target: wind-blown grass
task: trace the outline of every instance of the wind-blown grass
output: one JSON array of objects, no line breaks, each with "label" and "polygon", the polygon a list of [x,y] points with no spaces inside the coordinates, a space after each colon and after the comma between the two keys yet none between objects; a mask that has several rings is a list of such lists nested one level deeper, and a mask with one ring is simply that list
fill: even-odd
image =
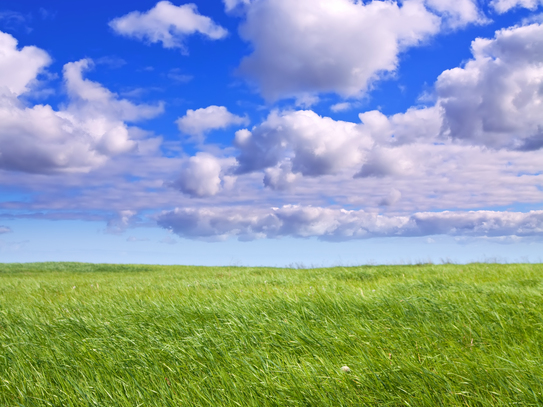
[{"label": "wind-blown grass", "polygon": [[0,265],[0,406],[394,406],[543,406],[543,265],[491,265],[487,264],[357,267],[302,270],[228,267],[221,268],[44,263]]}]

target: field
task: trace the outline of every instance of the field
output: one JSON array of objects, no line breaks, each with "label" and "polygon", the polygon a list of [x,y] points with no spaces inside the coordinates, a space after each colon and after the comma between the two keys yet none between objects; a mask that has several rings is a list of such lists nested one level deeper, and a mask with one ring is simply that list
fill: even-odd
[{"label": "field", "polygon": [[96,265],[69,263],[44,263],[40,264],[0,264],[0,406],[440,406],[543,406],[543,265],[522,264],[510,265],[483,264],[455,265],[375,266],[302,270],[266,268]]}]

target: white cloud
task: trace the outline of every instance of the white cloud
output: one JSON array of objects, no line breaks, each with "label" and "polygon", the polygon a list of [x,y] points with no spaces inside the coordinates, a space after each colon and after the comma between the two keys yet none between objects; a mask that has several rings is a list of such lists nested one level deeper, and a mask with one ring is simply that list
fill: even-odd
[{"label": "white cloud", "polygon": [[164,109],[163,102],[156,105],[148,105],[144,104],[136,105],[125,99],[119,99],[118,95],[108,90],[98,83],[83,78],[83,73],[93,67],[93,62],[89,59],[84,59],[79,61],[66,64],[64,67],[64,75],[65,83],[68,93],[71,98],[70,104],[67,109],[68,112],[73,112],[78,116],[85,116],[92,117],[94,121],[96,116],[106,117],[111,120],[135,122],[152,118],[162,113]]},{"label": "white cloud", "polygon": [[320,99],[319,97],[313,94],[309,93],[303,93],[296,96],[295,105],[296,107],[307,108],[308,108],[318,103],[319,103]]},{"label": "white cloud", "polygon": [[244,129],[236,133],[235,144],[240,150],[236,172],[240,174],[264,170],[264,185],[273,189],[288,190],[300,176],[318,177],[328,175],[337,175],[345,171],[357,177],[409,176],[419,163],[413,160],[402,150],[395,147],[416,142],[432,143],[437,140],[442,124],[439,108],[425,108],[423,109],[411,109],[404,113],[388,117],[377,111],[366,112],[359,115],[362,123],[354,123],[334,120],[328,117],[322,117],[311,111],[298,111],[272,112],[265,121],[254,127],[251,131]]},{"label": "white cloud", "polygon": [[[478,0],[409,0],[401,2],[390,1],[318,0],[223,0],[227,11],[244,10],[245,20],[240,27],[240,35],[253,46],[253,53],[242,60],[238,72],[257,86],[266,99],[273,101],[284,98],[307,99],[321,93],[335,93],[347,98],[361,98],[372,86],[373,82],[396,71],[401,53],[409,48],[423,43],[443,29],[456,29],[471,24],[482,24],[489,21],[478,7]],[[312,106],[306,103],[303,108]]]},{"label": "white cloud", "polygon": [[292,163],[289,159],[274,167],[272,167],[265,169],[265,175],[263,181],[265,186],[269,187],[275,190],[287,190],[293,187],[295,181],[300,178],[300,174],[294,174],[292,170]]},{"label": "white cloud", "polygon": [[10,227],[2,225],[0,225],[0,234],[12,233],[12,229]]},{"label": "white cloud", "polygon": [[405,150],[398,148],[379,148],[372,149],[371,153],[359,172],[353,176],[356,178],[374,177],[397,176],[395,177],[410,175],[416,165],[413,161],[412,158],[405,154]]},{"label": "white cloud", "polygon": [[[470,0],[426,0],[424,3],[434,12],[443,18],[445,25],[451,28],[457,28],[472,23],[484,23],[488,21],[479,9],[476,1]],[[254,2],[251,0],[223,0],[225,4],[225,10],[228,12],[240,8],[245,8]],[[515,0],[518,1],[523,1],[529,4],[538,0]]]},{"label": "white cloud", "polygon": [[131,122],[155,116],[164,110],[162,106],[135,105],[126,100],[120,99],[114,94],[97,83],[82,78],[82,71],[91,67],[91,61],[87,60],[66,64],[64,68],[64,80],[71,102],[62,110],[56,111],[49,105],[26,106],[16,97],[29,90],[37,75],[49,61],[47,54],[37,48],[29,47],[18,50],[14,39],[6,34],[1,33],[0,66],[2,70],[0,81],[5,81],[0,88],[4,90],[0,95],[0,168],[10,170],[39,173],[47,173],[63,171],[87,171],[102,164],[111,156],[129,151],[137,147],[137,143],[129,138],[129,130],[125,121]]},{"label": "white cloud", "polygon": [[514,8],[524,8],[534,10],[539,6],[543,4],[542,0],[491,0],[490,5],[499,13],[504,13]]},{"label": "white cloud", "polygon": [[19,50],[17,46],[17,40],[7,33],[0,32],[0,95],[9,95],[18,96],[30,90],[32,83],[35,82],[37,75],[43,71],[43,69],[51,63],[51,59],[45,51],[33,46],[26,46]]},{"label": "white cloud", "polygon": [[[96,172],[78,177],[66,173],[53,178],[0,171],[3,184],[16,185],[20,182],[42,191],[40,200],[19,204],[37,211],[50,206],[75,209],[105,207],[145,209],[182,207],[159,215],[160,224],[186,238],[219,239],[235,236],[241,239],[289,236],[335,240],[390,236],[414,236],[444,234],[509,241],[524,236],[541,237],[542,213],[486,212],[421,212],[450,208],[508,207],[515,203],[539,203],[543,201],[541,165],[541,128],[542,50],[540,25],[500,30],[493,39],[477,39],[473,44],[473,58],[460,68],[444,72],[436,82],[435,105],[389,116],[373,110],[359,114],[361,122],[337,121],[308,110],[272,112],[262,124],[236,132],[237,159],[235,149],[221,150],[212,156],[213,148],[189,158],[146,157],[136,162],[128,153],[110,161],[109,157],[143,146],[128,123],[152,117],[162,110],[161,106],[136,105],[84,77],[83,72],[93,65],[87,60],[65,65],[64,75],[69,101],[59,112],[48,106],[25,106],[9,89],[0,98],[0,164],[3,169],[41,173],[84,171],[106,164]],[[224,107],[212,106],[186,114],[187,132],[201,138],[209,129],[226,127],[233,115]],[[121,231],[134,224],[134,216],[121,214],[111,222],[111,230]],[[30,90],[42,63],[19,85],[19,92]],[[170,184],[185,195],[164,186],[162,181],[181,168],[178,179]],[[71,195],[73,188],[87,183],[90,187],[75,198]],[[186,209],[195,204],[212,204],[223,207]],[[340,211],[340,206],[369,209],[366,211]],[[273,202],[280,210],[258,209]],[[159,138],[146,148],[157,150]],[[128,172],[139,180],[123,180]],[[246,207],[234,207],[242,202],[250,202]],[[300,206],[280,206],[296,201]]]},{"label": "white cloud", "polygon": [[527,25],[535,23],[539,23],[539,24],[543,23],[543,13],[538,13],[540,14],[532,14],[522,20],[522,25]]},{"label": "white cloud", "polygon": [[439,108],[432,107],[421,109],[411,109],[404,113],[388,117],[377,111],[366,112],[360,115],[361,123],[336,121],[328,117],[322,117],[311,111],[298,111],[272,112],[265,121],[254,127],[251,131],[244,129],[236,133],[235,144],[240,151],[236,173],[241,174],[260,171],[264,171],[264,185],[277,190],[289,190],[301,176],[310,177],[337,176],[343,173],[355,178],[392,176],[397,177],[410,176],[421,163],[409,156],[410,152],[396,147],[417,142],[430,144],[438,140],[442,122]]},{"label": "white cloud", "polygon": [[331,111],[337,113],[337,112],[341,112],[349,110],[352,108],[352,103],[348,102],[342,102],[332,105],[330,108]]},{"label": "white cloud", "polygon": [[513,212],[481,211],[459,212],[428,212],[415,214],[411,216],[415,223],[419,234],[422,235],[432,235],[445,234],[452,235],[492,237],[515,236],[521,237],[528,236],[535,236],[539,237],[543,236],[543,211],[532,211],[527,213]]},{"label": "white cloud", "polygon": [[[379,145],[393,147],[411,143],[460,142],[465,145],[480,145],[498,149],[502,148],[525,151],[540,149],[543,145],[543,116],[541,112],[543,99],[543,24],[533,24],[528,26],[514,27],[497,31],[494,39],[477,38],[472,44],[473,59],[469,60],[464,67],[444,71],[438,78],[435,85],[436,104],[432,107],[418,109],[412,108],[405,112],[388,117],[377,111],[364,112],[359,115],[365,129]],[[374,151],[366,164],[368,175],[377,174],[377,169],[383,166],[392,171],[392,163],[397,167],[401,163],[397,149]]]},{"label": "white cloud", "polygon": [[445,26],[452,28],[459,28],[471,23],[483,24],[490,22],[481,12],[478,7],[477,1],[469,0],[425,0],[428,7],[439,14],[443,18]]},{"label": "white cloud", "polygon": [[243,240],[263,238],[292,237],[304,238],[315,237],[325,240],[345,240],[384,237],[449,235],[453,236],[494,237],[514,236],[523,237],[543,237],[543,211],[533,211],[528,213],[483,211],[455,212],[426,212],[416,213],[410,216],[386,216],[367,212],[304,206],[296,206],[288,205],[281,208],[262,210],[242,208],[178,208],[172,211],[164,211],[157,218],[158,224],[182,237],[212,240],[222,240],[233,236]]},{"label": "white cloud", "polygon": [[260,0],[252,3],[247,9],[246,20],[240,28],[240,35],[252,44],[254,52],[243,60],[239,69],[241,73],[258,84],[264,96],[269,100],[323,92],[334,92],[346,97],[361,97],[370,85],[382,72],[394,72],[398,63],[398,54],[404,49],[418,44],[439,31],[440,19],[425,8],[421,1],[407,0],[400,5],[389,1],[355,2],[348,0],[299,0],[294,2],[289,0]]},{"label": "white cloud", "polygon": [[262,170],[273,167],[284,162],[290,162],[293,173],[300,173],[306,176],[316,176],[337,173],[343,169],[361,163],[366,151],[372,146],[373,142],[362,130],[361,126],[354,123],[338,121],[326,117],[322,117],[311,111],[297,111],[293,112],[272,112],[264,122],[253,128],[251,132],[243,130],[237,132],[235,142],[241,153],[238,158],[239,165],[238,172],[243,173]]},{"label": "white cloud", "polygon": [[321,204],[328,198],[340,203],[399,211],[508,205],[515,202],[538,202],[542,199],[540,168],[535,150],[543,146],[543,118],[541,114],[543,77],[541,54],[543,33],[540,24],[498,31],[494,39],[478,39],[473,44],[474,57],[461,68],[445,71],[436,82],[436,101],[435,106],[409,109],[404,113],[387,116],[378,111],[370,111],[359,114],[360,123],[337,121],[308,110],[296,111],[273,111],[266,120],[249,130],[245,129],[236,132],[235,145],[238,149],[237,166],[231,168],[239,177],[236,185],[250,185],[243,178],[254,172],[252,188],[258,188],[258,174],[266,187],[279,192],[275,196],[272,191],[264,199],[283,199],[283,203],[295,202],[314,203],[322,197]]},{"label": "white cloud", "polygon": [[457,140],[497,148],[538,149],[543,147],[543,116],[541,112],[543,99],[543,24],[533,24],[528,26],[514,27],[498,31],[494,39],[476,39],[472,44],[473,58],[462,68],[455,68],[442,73],[436,82],[437,103],[442,109],[445,122],[445,135]]},{"label": "white cloud", "polygon": [[210,154],[201,152],[185,160],[177,180],[169,185],[192,197],[206,197],[216,195],[228,184],[232,182],[232,178],[225,174],[225,169],[229,168],[235,163],[235,159],[219,159]]},{"label": "white cloud", "polygon": [[247,117],[240,117],[229,112],[226,107],[213,105],[206,108],[201,108],[196,110],[188,109],[186,115],[180,118],[176,122],[180,131],[185,134],[190,135],[195,140],[202,142],[205,134],[211,130],[222,129],[235,125],[248,125],[249,121]]},{"label": "white cloud", "polygon": [[199,33],[213,40],[224,38],[228,33],[225,29],[213,22],[211,18],[199,14],[195,4],[185,4],[177,7],[168,1],[159,1],[153,8],[145,12],[134,11],[111,21],[110,25],[118,34],[150,43],[161,42],[164,48],[179,48],[185,51],[184,41],[185,37],[192,34]]},{"label": "white cloud", "polygon": [[[431,143],[415,142],[395,147],[379,147],[370,153],[368,159],[362,166],[357,178],[361,183],[354,183],[346,178],[341,181],[337,179],[321,187],[329,189],[329,195],[340,194],[342,190],[349,196],[348,201],[367,207],[372,202],[382,204],[390,189],[394,188],[401,192],[401,200],[394,204],[394,210],[407,211],[447,208],[473,208],[511,205],[516,202],[524,202],[539,203],[543,198],[543,190],[537,187],[543,184],[543,177],[540,173],[542,167],[538,163],[538,152],[525,152],[489,149],[483,146],[473,146],[450,143]],[[379,166],[374,165],[379,158],[384,159]],[[329,184],[337,184],[335,188]],[[379,157],[376,161],[374,154]]]},{"label": "white cloud", "polygon": [[[310,111],[274,111],[261,123],[252,128],[236,131],[237,165],[228,170],[239,176],[232,196],[222,195],[230,203],[234,203],[242,187],[245,201],[257,197],[263,202],[267,199],[282,203],[324,204],[332,200],[339,205],[349,205],[408,213],[443,208],[471,208],[509,205],[518,202],[540,202],[543,197],[541,167],[537,149],[543,147],[543,118],[541,114],[543,77],[541,56],[542,30],[540,24],[498,31],[493,39],[478,39],[473,43],[474,57],[461,68],[445,71],[436,82],[436,101],[435,106],[409,109],[404,113],[387,116],[378,111],[370,111],[359,114],[360,123],[333,120]],[[259,179],[268,188],[260,191]]]}]

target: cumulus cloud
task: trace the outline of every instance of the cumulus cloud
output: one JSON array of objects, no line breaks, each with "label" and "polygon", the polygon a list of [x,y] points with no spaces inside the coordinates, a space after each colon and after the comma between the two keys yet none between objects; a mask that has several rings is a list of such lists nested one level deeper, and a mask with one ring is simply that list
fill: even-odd
[{"label": "cumulus cloud", "polygon": [[442,17],[444,26],[455,29],[471,23],[482,24],[489,22],[489,21],[478,7],[477,1],[467,0],[426,0],[427,6]]},{"label": "cumulus cloud", "polygon": [[[535,186],[519,180],[520,174],[539,174],[540,168],[534,165],[534,157],[521,154],[543,147],[543,118],[541,114],[543,77],[543,25],[533,24],[498,31],[492,39],[478,39],[473,42],[473,58],[462,67],[444,71],[436,81],[434,106],[409,109],[405,112],[387,116],[376,110],[359,113],[360,123],[347,122],[320,116],[311,110],[287,111],[272,111],[264,121],[252,128],[237,131],[234,143],[239,152],[230,172],[239,176],[251,173],[261,173],[264,185],[270,189],[292,193],[302,188],[312,192],[316,188],[332,188],[336,193],[356,195],[347,182],[353,178],[364,181],[365,188],[375,188],[375,182],[387,182],[387,189],[372,201],[377,206],[391,206],[400,202],[427,206],[422,195],[407,191],[405,183],[416,185],[429,196],[449,196],[462,185],[477,196],[481,195],[481,184],[473,181],[473,173],[490,182],[499,179],[534,200],[536,195]],[[179,189],[196,196],[210,196],[219,192],[220,174],[226,172],[216,164],[207,179],[213,181],[202,183],[202,191],[183,186]],[[340,180],[348,192],[340,191],[332,185]],[[498,204],[497,195],[487,191],[486,196],[493,196],[491,204]],[[453,205],[466,205],[464,198],[454,200]],[[307,179],[320,177],[318,186]]]},{"label": "cumulus cloud", "polygon": [[181,132],[190,136],[195,140],[202,142],[205,134],[211,130],[222,129],[235,125],[247,125],[249,121],[247,117],[240,117],[229,112],[226,107],[213,105],[206,108],[201,108],[196,110],[188,109],[185,116],[179,118],[176,122]]},{"label": "cumulus cloud", "polygon": [[542,0],[494,0],[489,4],[499,13],[504,13],[514,8],[524,8],[534,10],[539,6],[543,4]]},{"label": "cumulus cloud", "polygon": [[63,70],[66,88],[71,99],[70,109],[76,109],[87,112],[91,115],[96,113],[102,115],[108,115],[124,121],[136,122],[142,120],[152,118],[163,112],[163,104],[153,106],[147,105],[136,105],[125,99],[119,99],[117,95],[96,82],[91,81],[83,77],[83,73],[93,68],[94,64],[92,60],[88,59],[84,59],[79,61],[68,63],[64,66]]},{"label": "cumulus cloud", "polygon": [[357,178],[378,177],[406,177],[412,175],[424,157],[412,158],[413,151],[398,147],[415,143],[426,143],[431,145],[438,140],[443,123],[440,106],[420,109],[412,108],[406,112],[388,117],[378,111],[369,111],[359,115],[361,122],[357,123],[334,120],[328,117],[322,117],[311,110],[272,112],[265,121],[249,130],[245,129],[236,132],[235,143],[240,152],[237,158],[238,165],[235,170],[237,174],[264,171],[264,185],[276,190],[289,190],[300,177],[310,177],[333,176],[346,173]]},{"label": "cumulus cloud", "polygon": [[[186,206],[205,201],[188,199],[213,197],[225,206],[221,208],[181,208],[158,215],[159,224],[183,237],[214,240],[235,237],[243,240],[287,236],[338,240],[393,236],[430,236],[442,234],[502,240],[541,236],[542,211],[526,213],[478,211],[472,212],[420,212],[442,208],[466,208],[504,206],[516,202],[541,202],[543,196],[540,153],[535,150],[543,146],[541,110],[542,71],[541,25],[535,24],[498,31],[493,39],[479,39],[473,42],[473,58],[460,68],[445,71],[436,82],[434,106],[409,109],[403,113],[387,116],[376,110],[359,114],[360,122],[339,121],[308,110],[272,112],[261,124],[236,132],[235,149],[221,150],[219,156],[201,152],[192,157],[171,159],[156,157],[135,165],[124,155],[101,169],[103,178],[116,174],[108,190],[87,188],[84,205],[103,205],[116,201],[117,209],[163,207]],[[162,106],[136,105],[84,77],[93,64],[88,59],[65,65],[64,80],[69,99],[59,112],[47,105],[27,106],[16,97],[27,92],[48,62],[47,57],[34,65],[29,74],[11,72],[15,80],[4,82],[0,99],[0,168],[37,173],[87,171],[105,163],[111,157],[138,147],[128,124],[149,118],[161,112]],[[246,123],[222,106],[191,110],[177,122],[182,132],[202,140],[208,130]],[[83,204],[83,196],[77,202],[63,189],[65,179],[75,185],[82,180],[65,173],[54,180],[0,171],[0,177],[23,180],[28,183],[47,182],[48,194],[61,206]],[[134,224],[135,211],[120,212],[109,224],[109,232],[120,233]],[[330,204],[369,208],[408,215],[389,215],[311,206]],[[257,209],[271,199],[279,205],[296,201],[304,206],[285,206],[275,209]],[[121,180],[131,165],[142,180],[133,183]],[[175,170],[179,177],[169,185],[186,195],[161,186]],[[254,7],[270,7],[265,0],[256,0],[247,7],[248,18]],[[24,49],[9,45],[13,58],[20,58]],[[24,54],[33,61],[39,59],[39,52]],[[93,173],[83,179],[96,185],[102,182],[92,178]],[[0,53],[0,66],[12,57]],[[251,202],[247,207],[232,207],[240,202]],[[235,194],[227,194],[236,179]],[[350,2],[353,7],[369,6]]]},{"label": "cumulus cloud", "polygon": [[[47,173],[61,171],[86,171],[105,162],[107,156],[96,149],[98,141],[72,122],[68,117],[64,117],[49,106],[38,105],[31,108],[25,108],[14,100],[2,99],[0,103],[0,168],[9,170],[36,173]],[[130,148],[135,145],[126,139],[126,134],[119,133],[117,146]],[[110,132],[110,138],[115,136]]]},{"label": "cumulus cloud", "polygon": [[125,99],[120,99],[118,95],[108,90],[98,83],[83,78],[83,73],[94,66],[90,59],[85,59],[77,62],[69,63],[64,66],[64,75],[66,87],[71,100],[63,115],[79,122],[85,130],[96,138],[100,138],[99,148],[108,152],[119,153],[131,148],[127,144],[134,143],[128,140],[128,134],[125,122],[134,123],[155,117],[164,111],[163,102],[156,105],[141,104],[137,105]]},{"label": "cumulus cloud", "polygon": [[322,92],[334,92],[346,97],[359,97],[365,93],[370,85],[381,73],[394,71],[398,63],[398,54],[404,49],[418,44],[440,30],[440,19],[426,8],[422,2],[409,0],[399,4],[387,1],[355,2],[348,0],[329,1],[325,0],[259,0],[251,3],[246,12],[246,19],[240,28],[240,35],[253,45],[254,52],[243,60],[239,68],[239,72],[257,83],[265,97],[270,100]]},{"label": "cumulus cloud", "polygon": [[265,175],[263,181],[265,186],[269,187],[275,190],[287,190],[291,188],[296,180],[300,178],[300,174],[293,173],[292,168],[292,163],[289,159],[273,167],[265,169]]},{"label": "cumulus cloud", "polygon": [[265,121],[249,130],[243,129],[236,133],[235,144],[239,149],[237,173],[241,174],[264,170],[264,184],[272,189],[283,190],[289,189],[300,176],[313,177],[328,175],[337,175],[346,171],[356,178],[395,176],[409,176],[418,164],[406,152],[396,147],[417,142],[432,143],[439,140],[439,136],[442,126],[441,112],[439,106],[419,109],[409,109],[406,113],[398,114],[388,117],[378,111],[371,111],[360,114],[361,123],[338,121],[328,117],[323,117],[310,110],[296,111],[272,112]]},{"label": "cumulus cloud", "polygon": [[[245,19],[240,28],[240,35],[253,46],[253,53],[241,61],[239,73],[258,86],[264,97],[272,101],[284,98],[306,99],[321,93],[336,93],[346,98],[361,98],[371,87],[373,82],[396,71],[400,54],[408,48],[419,45],[444,29],[456,29],[471,24],[482,24],[489,21],[479,8],[477,0],[409,0],[401,2],[390,1],[316,0],[224,0],[226,11],[239,10],[244,11]],[[347,105],[337,105],[338,111]],[[312,105],[306,103],[303,108]]]},{"label": "cumulus cloud", "polygon": [[134,11],[113,20],[108,24],[116,33],[150,43],[162,43],[164,48],[179,48],[185,52],[184,40],[186,36],[198,33],[214,40],[224,38],[228,32],[222,27],[213,22],[211,18],[199,14],[195,4],[185,4],[177,7],[168,1],[159,1],[153,8],[145,12]]},{"label": "cumulus cloud", "polygon": [[437,103],[442,109],[444,117],[444,134],[454,139],[496,148],[539,149],[543,144],[543,116],[541,112],[543,99],[543,24],[533,24],[528,26],[514,27],[497,31],[494,39],[476,39],[472,44],[473,58],[462,68],[455,68],[442,73],[436,82]]},{"label": "cumulus cloud", "polygon": [[450,141],[472,146],[476,145],[498,149],[505,148],[511,150],[527,151],[540,149],[543,145],[543,117],[540,113],[543,100],[543,24],[533,24],[526,26],[517,26],[497,31],[493,39],[477,38],[472,44],[473,58],[465,66],[444,71],[438,78],[435,85],[436,102],[434,106],[423,108],[412,108],[405,112],[388,117],[377,111],[363,112],[359,116],[364,125],[364,131],[371,135],[377,146],[389,148],[374,148],[358,176],[378,176],[404,173],[400,168],[408,157],[401,157],[398,147],[412,143],[442,144]]},{"label": "cumulus cloud", "polygon": [[411,157],[405,155],[405,150],[394,148],[377,148],[372,150],[367,161],[363,165],[360,171],[354,175],[355,178],[374,177],[397,176],[404,176],[409,175],[415,165],[412,161]]},{"label": "cumulus cloud", "polygon": [[16,42],[11,36],[2,33],[0,45],[0,111],[0,168],[11,170],[35,173],[48,173],[62,171],[87,171],[102,164],[111,156],[129,151],[136,148],[136,144],[129,136],[129,130],[125,122],[133,122],[155,116],[163,111],[163,106],[135,105],[104,88],[99,84],[83,78],[83,71],[91,67],[92,61],[86,60],[66,64],[64,68],[64,81],[71,101],[61,111],[56,111],[48,105],[25,106],[17,97],[30,89],[38,74],[49,61],[49,57],[45,52],[29,46],[18,51]]},{"label": "cumulus cloud", "polygon": [[[258,85],[265,98],[271,100],[329,92],[337,93],[344,97],[361,97],[371,86],[372,82],[384,74],[393,72],[397,69],[399,55],[403,50],[420,44],[440,31],[442,27],[457,28],[472,23],[483,23],[487,21],[474,0],[428,0],[424,2],[410,0],[399,3],[388,1],[357,2],[350,0],[299,0],[295,2],[287,0],[260,0],[254,1],[224,0],[227,11],[244,4],[246,19],[240,28],[240,35],[253,46],[254,52],[243,60],[239,68],[239,72]],[[346,105],[337,105],[338,110]]]},{"label": "cumulus cloud", "polygon": [[226,174],[226,170],[235,163],[235,159],[220,159],[208,153],[201,152],[185,160],[177,180],[169,185],[192,197],[206,197],[215,195],[220,192],[223,188],[228,187],[233,182],[235,178]]},{"label": "cumulus cloud", "polygon": [[532,211],[527,213],[513,212],[480,211],[458,212],[422,212],[407,216],[386,216],[368,212],[305,206],[295,206],[289,205],[269,210],[247,210],[247,208],[178,208],[172,211],[162,212],[157,219],[158,224],[182,237],[212,240],[223,240],[233,236],[245,240],[264,238],[293,237],[301,238],[316,237],[325,240],[338,240],[363,239],[381,237],[399,237],[440,235],[486,237],[516,236],[521,237],[543,237],[543,211]]},{"label": "cumulus cloud", "polygon": [[9,95],[18,96],[30,90],[31,85],[35,82],[37,75],[43,71],[45,67],[51,63],[51,59],[45,51],[33,46],[26,46],[19,50],[17,39],[6,33],[0,32],[0,95]]},{"label": "cumulus cloud", "polygon": [[241,130],[236,133],[235,144],[241,151],[238,160],[239,166],[236,172],[243,173],[262,170],[273,167],[289,160],[292,172],[308,176],[316,176],[337,173],[343,169],[361,162],[365,153],[372,145],[372,140],[362,130],[361,126],[356,124],[319,116],[314,111],[275,112],[271,113],[265,121],[251,130]]}]

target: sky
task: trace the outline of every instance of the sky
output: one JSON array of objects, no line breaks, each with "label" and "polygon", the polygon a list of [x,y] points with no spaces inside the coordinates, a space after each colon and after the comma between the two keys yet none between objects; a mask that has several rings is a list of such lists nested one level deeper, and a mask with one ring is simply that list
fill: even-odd
[{"label": "sky", "polygon": [[543,4],[542,0],[408,0],[402,1],[308,0],[102,1],[95,2],[3,0],[0,5],[0,262],[60,261],[253,266],[318,266],[482,261],[541,262],[543,247]]}]

